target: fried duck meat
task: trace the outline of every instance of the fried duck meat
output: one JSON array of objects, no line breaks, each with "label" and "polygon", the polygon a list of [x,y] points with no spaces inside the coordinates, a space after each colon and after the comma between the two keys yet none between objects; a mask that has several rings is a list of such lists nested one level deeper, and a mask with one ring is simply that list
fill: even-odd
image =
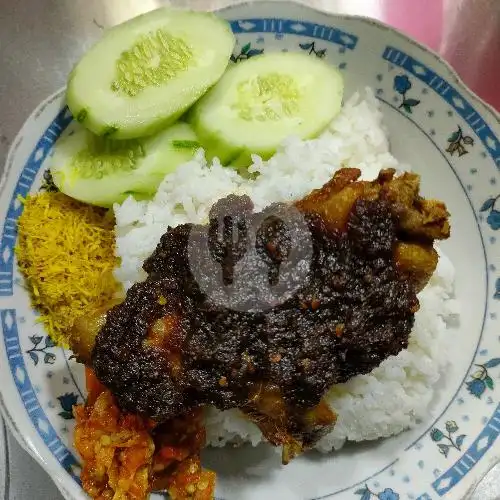
[{"label": "fried duck meat", "polygon": [[445,205],[419,197],[419,176],[409,173],[396,177],[393,170],[382,171],[376,181],[359,181],[359,169],[342,169],[323,187],[294,204],[277,204],[255,215],[248,197],[229,196],[213,205],[207,226],[188,224],[169,229],[143,267],[149,277],[129,290],[124,301],[97,318],[83,318],[77,327],[74,346],[81,359],[91,365],[100,381],[112,391],[122,409],[163,422],[207,404],[221,409],[238,408],[252,419],[271,443],[283,446],[284,463],[312,445],[335,424],[336,416],[322,398],[332,385],[345,382],[355,375],[368,372],[406,347],[419,305],[417,295],[433,273],[438,258],[433,246],[434,240],[448,238],[450,229]]}]

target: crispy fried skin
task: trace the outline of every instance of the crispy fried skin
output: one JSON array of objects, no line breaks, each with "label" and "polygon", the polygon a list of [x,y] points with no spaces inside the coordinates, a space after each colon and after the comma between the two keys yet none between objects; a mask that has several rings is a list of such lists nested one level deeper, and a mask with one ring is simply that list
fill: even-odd
[{"label": "crispy fried skin", "polygon": [[[210,404],[220,409],[239,408],[257,424],[271,443],[283,446],[283,459],[285,463],[303,450],[309,448],[335,424],[336,414],[321,400],[328,388],[361,373],[367,373],[390,355],[395,355],[406,347],[418,305],[416,293],[426,285],[438,262],[432,241],[449,237],[448,213],[441,202],[423,200],[419,195],[419,178],[413,173],[395,177],[392,170],[382,171],[376,181],[358,182],[360,172],[356,169],[341,169],[330,182],[295,204],[306,222],[313,248],[307,279],[286,300],[266,309],[245,292],[236,288],[236,307],[229,308],[218,305],[202,291],[191,273],[188,251],[190,238],[206,231],[206,227],[187,224],[169,230],[144,266],[149,278],[130,289],[124,302],[111,310],[97,336],[91,359],[96,375],[113,393],[122,408],[161,421],[175,417],[203,405]],[[230,230],[222,239],[213,239],[210,257],[219,263],[230,283],[235,265],[246,249],[245,230],[257,223],[248,198],[229,197],[215,204],[213,214],[223,215]],[[244,284],[254,283],[258,260],[266,262],[271,280],[289,250],[286,228],[271,217],[259,222],[265,228],[257,233],[256,254],[241,270]],[[98,321],[86,321],[93,332],[80,332],[78,338],[94,338]],[[217,218],[212,218],[209,227],[217,232]],[[228,241],[235,232],[241,237],[236,243]],[[208,283],[215,278],[207,273],[203,279]],[[284,278],[294,281],[293,272]]]},{"label": "crispy fried skin", "polygon": [[375,181],[358,181],[362,171],[352,168],[347,168],[339,170],[334,177],[320,189],[314,191],[295,204],[302,212],[319,214],[330,228],[343,229],[354,204],[358,200],[385,200],[391,204],[391,209],[398,218],[398,230],[406,233],[409,238],[421,239],[429,241],[448,238],[450,233],[449,216],[445,206],[442,202],[434,200],[426,200],[419,195],[420,179],[418,175],[413,173],[404,173],[400,176],[395,176],[395,169],[382,170]]},{"label": "crispy fried skin", "polygon": [[436,268],[438,257],[432,245],[434,240],[448,239],[450,232],[449,215],[443,202],[432,200],[426,200],[419,195],[420,179],[418,175],[413,173],[405,173],[396,178],[394,169],[382,170],[375,181],[356,181],[362,173],[357,169],[342,169],[326,184],[320,189],[314,191],[295,205],[304,213],[314,213],[320,215],[330,228],[340,229],[344,227],[354,204],[358,200],[385,200],[390,203],[393,214],[397,217],[398,229],[398,242],[395,253],[395,258],[400,271],[416,283],[417,292],[424,288]]},{"label": "crispy fried skin", "polygon": [[82,316],[76,319],[73,326],[70,337],[70,347],[77,354],[79,361],[87,365],[91,365],[91,357],[97,335],[106,322],[107,312],[114,306],[119,304],[122,300],[117,300],[110,303],[108,307],[96,309],[93,314]]}]

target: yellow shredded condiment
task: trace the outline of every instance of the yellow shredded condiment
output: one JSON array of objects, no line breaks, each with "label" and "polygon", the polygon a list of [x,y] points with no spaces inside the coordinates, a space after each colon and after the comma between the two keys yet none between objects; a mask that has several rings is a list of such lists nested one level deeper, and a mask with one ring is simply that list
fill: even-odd
[{"label": "yellow shredded condiment", "polygon": [[40,319],[53,340],[60,345],[67,346],[71,329],[76,318],[108,303],[121,290],[112,273],[117,261],[114,252],[114,219],[103,209],[79,202],[59,192],[44,192],[25,198],[24,203],[24,210],[18,221],[18,244],[16,251],[19,266],[27,281],[31,294],[32,305],[41,313]]}]

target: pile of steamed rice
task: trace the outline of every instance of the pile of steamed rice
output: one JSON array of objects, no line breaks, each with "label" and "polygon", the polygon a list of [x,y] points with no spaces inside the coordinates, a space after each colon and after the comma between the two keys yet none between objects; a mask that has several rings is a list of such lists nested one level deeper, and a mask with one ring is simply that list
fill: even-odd
[{"label": "pile of steamed rice", "polygon": [[[409,166],[402,165],[391,154],[378,102],[368,88],[364,95],[355,95],[347,102],[338,116],[318,139],[305,141],[290,137],[275,156],[266,162],[255,156],[250,171],[259,174],[255,180],[241,178],[233,169],[222,167],[216,159],[208,165],[201,150],[195,158],[166,177],[153,200],[149,202],[137,202],[131,198],[115,207],[117,226],[117,252],[122,264],[114,273],[127,290],[135,281],[143,279],[142,263],[151,253],[168,227],[184,223],[206,222],[210,207],[216,200],[231,193],[249,194],[258,212],[273,202],[299,199],[313,189],[321,187],[340,167],[356,167],[361,169],[363,179],[374,179],[381,169],[412,170]],[[444,366],[446,356],[442,355],[447,340],[447,324],[458,311],[453,297],[454,267],[441,251],[439,265],[428,285],[419,295],[421,305],[407,349],[387,359],[369,374],[356,376],[346,383],[332,387],[325,398],[338,415],[338,420],[334,429],[317,444],[318,449],[325,452],[342,447],[346,440],[353,441],[371,440],[396,434],[411,427],[428,414],[433,392]],[[228,443],[250,442],[255,446],[263,440],[260,430],[237,410],[220,411],[210,408],[206,413],[207,443],[213,446],[223,446]]]}]

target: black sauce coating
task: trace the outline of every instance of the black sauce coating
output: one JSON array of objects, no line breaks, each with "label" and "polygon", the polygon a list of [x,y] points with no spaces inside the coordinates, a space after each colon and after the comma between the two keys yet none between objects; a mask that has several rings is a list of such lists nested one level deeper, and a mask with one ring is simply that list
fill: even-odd
[{"label": "black sauce coating", "polygon": [[[209,227],[188,224],[169,229],[143,267],[149,276],[145,282],[136,284],[129,290],[125,301],[109,312],[107,322],[99,334],[93,353],[93,366],[97,376],[114,394],[123,409],[144,414],[158,420],[166,420],[199,405],[210,404],[222,409],[245,406],[250,393],[258,382],[270,383],[279,389],[288,406],[300,409],[314,407],[332,384],[344,382],[355,375],[369,372],[390,355],[395,355],[407,346],[418,302],[413,285],[399,275],[394,262],[394,247],[397,242],[395,219],[387,202],[360,200],[355,204],[344,231],[331,232],[317,215],[295,216],[291,207],[276,205],[263,214],[252,214],[249,198],[232,196],[218,202],[211,210]],[[164,348],[149,346],[145,341],[154,322],[168,315],[179,318]],[[175,349],[181,360],[180,369],[173,371],[170,355]],[[276,295],[275,290],[280,283],[285,292]],[[292,254],[294,265],[286,267]]]}]

